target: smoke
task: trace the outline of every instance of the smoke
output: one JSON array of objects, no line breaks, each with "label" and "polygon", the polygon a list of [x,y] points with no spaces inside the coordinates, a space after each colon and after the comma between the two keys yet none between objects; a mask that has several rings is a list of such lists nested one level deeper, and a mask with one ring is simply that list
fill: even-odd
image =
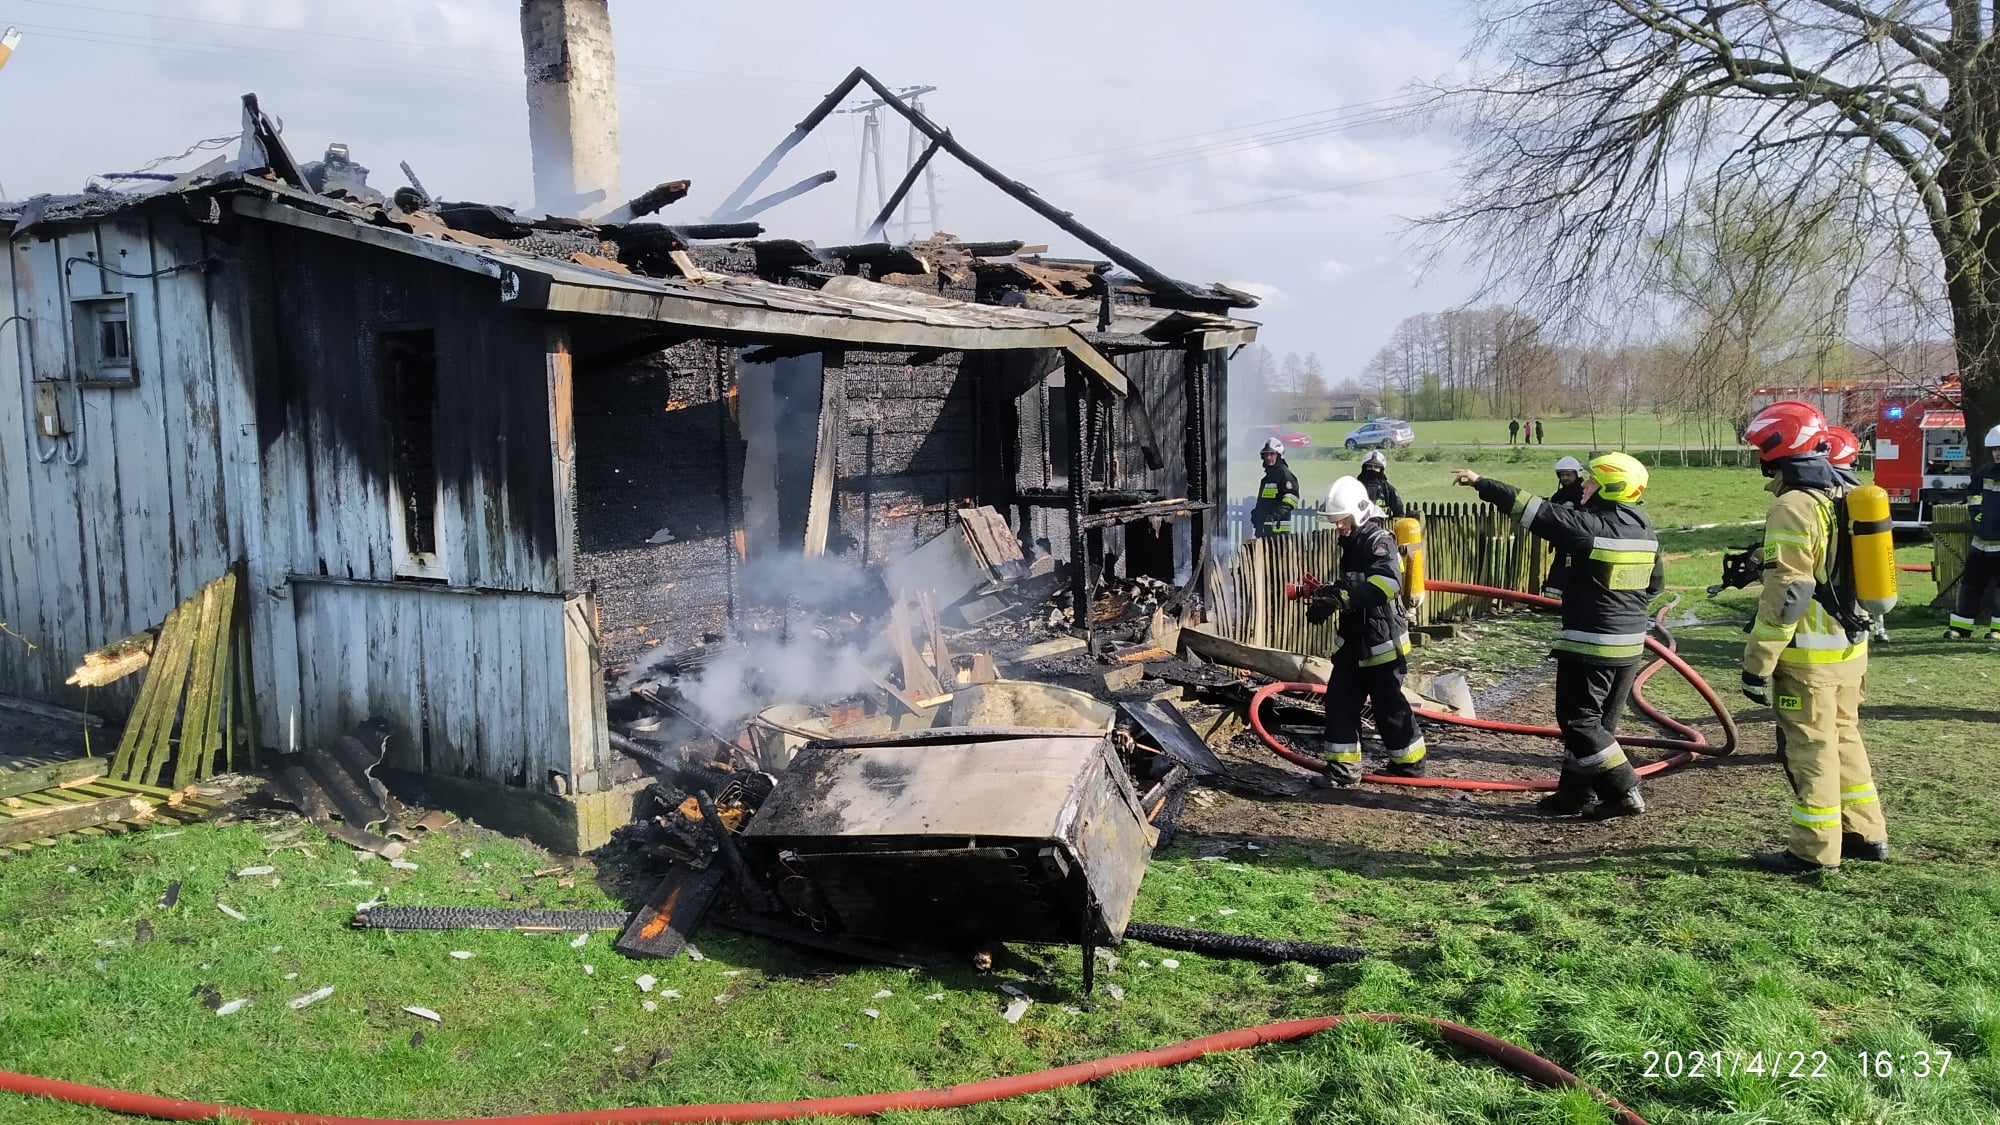
[{"label": "smoke", "polygon": [[[710,647],[695,666],[683,670],[670,667],[678,653],[657,652],[632,666],[617,684],[621,693],[656,679],[667,679],[700,720],[722,731],[733,730],[747,718],[778,702],[820,706],[873,690],[901,664],[890,631],[891,596],[884,576],[894,576],[910,600],[928,590],[941,610],[985,576],[971,557],[962,532],[956,526],[885,567],[868,567],[847,554],[813,558],[775,553],[748,562],[739,574],[741,635],[732,643]],[[916,613],[909,616],[913,629],[921,629]]]}]

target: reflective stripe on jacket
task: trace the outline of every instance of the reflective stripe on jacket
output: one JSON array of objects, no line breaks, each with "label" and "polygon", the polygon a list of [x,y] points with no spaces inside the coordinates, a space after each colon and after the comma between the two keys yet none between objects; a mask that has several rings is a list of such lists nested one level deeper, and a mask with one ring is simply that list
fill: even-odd
[{"label": "reflective stripe on jacket", "polygon": [[1645,636],[1650,623],[1646,604],[1664,588],[1664,570],[1653,528],[1641,507],[1595,498],[1579,507],[1564,507],[1496,480],[1481,478],[1474,486],[1480,497],[1515,516],[1523,526],[1568,556],[1570,562],[1563,579],[1561,632],[1552,649],[1601,663],[1625,663],[1643,658]]},{"label": "reflective stripe on jacket", "polygon": [[1763,554],[1762,590],[1743,660],[1744,671],[1767,677],[1780,663],[1793,665],[1841,663],[1867,657],[1866,637],[1851,642],[1843,625],[1813,597],[1818,586],[1831,580],[1837,516],[1832,497],[1814,488],[1791,488],[1780,493],[1767,514]]},{"label": "reflective stripe on jacket", "polygon": [[1341,540],[1341,575],[1354,589],[1350,610],[1341,615],[1334,651],[1335,660],[1353,660],[1364,668],[1390,663],[1410,652],[1409,636],[1397,601],[1403,585],[1400,553],[1391,534],[1374,521],[1361,521],[1352,534]]}]

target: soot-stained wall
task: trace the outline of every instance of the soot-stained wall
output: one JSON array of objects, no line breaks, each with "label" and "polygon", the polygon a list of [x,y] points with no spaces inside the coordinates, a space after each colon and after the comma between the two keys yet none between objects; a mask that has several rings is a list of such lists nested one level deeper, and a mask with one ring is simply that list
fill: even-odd
[{"label": "soot-stained wall", "polygon": [[919,357],[923,362],[911,364],[912,353],[848,352],[840,366],[829,365],[827,371],[844,379],[844,427],[838,453],[834,526],[830,550],[856,552],[870,564],[892,560],[947,528],[958,500],[980,497],[983,460],[992,461],[991,441],[981,441],[979,390],[983,373],[999,353],[949,353]]},{"label": "soot-stained wall", "polygon": [[258,233],[273,279],[270,361],[256,373],[258,432],[267,473],[290,467],[296,508],[292,535],[270,537],[291,547],[280,561],[294,573],[360,580],[394,581],[398,569],[390,491],[396,468],[385,358],[386,335],[429,332],[435,344],[435,397],[429,449],[440,491],[435,514],[438,559],[451,586],[558,593],[556,500],[551,456],[547,328],[499,305],[498,281],[320,233],[267,224]]},{"label": "soot-stained wall", "polygon": [[604,664],[614,672],[660,647],[669,652],[701,643],[704,634],[723,632],[728,623],[736,571],[734,533],[741,520],[741,437],[730,407],[735,352],[718,344],[696,342],[674,346],[647,359],[598,372],[580,373],[574,383],[576,462],[578,583],[595,594]]}]

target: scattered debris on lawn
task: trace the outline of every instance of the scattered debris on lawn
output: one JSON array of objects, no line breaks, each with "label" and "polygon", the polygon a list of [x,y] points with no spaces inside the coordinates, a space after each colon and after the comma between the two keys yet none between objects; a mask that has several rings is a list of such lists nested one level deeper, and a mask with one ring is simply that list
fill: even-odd
[{"label": "scattered debris on lawn", "polygon": [[247,999],[235,999],[219,1005],[215,1010],[216,1016],[226,1016],[231,1015],[239,1011],[251,1002]]},{"label": "scattered debris on lawn", "polygon": [[248,917],[234,908],[224,903],[218,902],[216,904],[218,910],[225,915],[236,921],[246,921]]},{"label": "scattered debris on lawn", "polygon": [[435,1023],[442,1023],[440,1014],[430,1009],[417,1006],[406,1006],[401,1009],[407,1013]]},{"label": "scattered debris on lawn", "polygon": [[331,996],[335,990],[333,986],[327,986],[288,1001],[288,1007],[297,1010],[314,1004]]}]

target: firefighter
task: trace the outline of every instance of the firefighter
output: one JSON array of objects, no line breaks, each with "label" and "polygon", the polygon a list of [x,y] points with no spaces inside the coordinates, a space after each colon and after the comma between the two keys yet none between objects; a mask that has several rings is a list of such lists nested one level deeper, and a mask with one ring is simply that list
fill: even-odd
[{"label": "firefighter", "polygon": [[1990,459],[1971,476],[1967,502],[1973,512],[1973,533],[1946,634],[1946,639],[1970,638],[1982,613],[1987,617],[1986,640],[2000,642],[2000,425],[1996,425],[1984,436]]},{"label": "firefighter", "polygon": [[1386,476],[1387,457],[1381,450],[1374,450],[1365,455],[1357,478],[1364,487],[1371,502],[1391,520],[1401,518],[1405,513],[1404,505],[1395,489]]},{"label": "firefighter", "polygon": [[[1582,505],[1582,464],[1575,457],[1565,455],[1554,465],[1558,487],[1550,497],[1549,502],[1562,508],[1576,508]],[[1542,587],[1543,596],[1560,600],[1571,560],[1567,551],[1557,545],[1553,551],[1551,565]]]},{"label": "firefighter", "polygon": [[1372,705],[1374,723],[1388,759],[1386,774],[1417,778],[1426,774],[1426,742],[1402,687],[1411,642],[1399,607],[1403,576],[1398,547],[1360,481],[1345,476],[1333,482],[1322,514],[1336,526],[1340,539],[1340,574],[1313,594],[1308,606],[1307,620],[1319,625],[1338,611],[1340,619],[1325,698],[1326,736],[1322,749],[1330,768],[1314,784],[1350,786],[1362,779],[1360,723],[1364,703]]},{"label": "firefighter", "polygon": [[1860,487],[1862,483],[1853,466],[1857,460],[1860,449],[1859,438],[1850,430],[1841,426],[1829,425],[1826,431],[1827,459],[1843,492]]},{"label": "firefighter", "polygon": [[1580,814],[1594,820],[1641,814],[1645,809],[1637,775],[1615,734],[1644,656],[1650,598],[1664,589],[1664,572],[1655,532],[1639,503],[1649,481],[1646,468],[1624,452],[1593,457],[1581,482],[1581,505],[1567,509],[1466,468],[1456,471],[1456,483],[1473,487],[1482,499],[1516,516],[1524,527],[1568,553],[1571,559],[1561,611],[1562,629],[1554,646],[1557,723],[1563,734],[1565,757],[1556,792],[1539,802],[1540,810],[1552,815]]},{"label": "firefighter", "polygon": [[1867,629],[1851,612],[1852,591],[1836,590],[1840,482],[1824,452],[1826,423],[1818,411],[1807,403],[1782,400],[1759,411],[1746,430],[1745,440],[1756,448],[1774,500],[1767,514],[1763,551],[1762,592],[1743,657],[1742,692],[1756,703],[1775,706],[1779,753],[1794,791],[1788,848],[1755,856],[1758,867],[1786,875],[1836,869],[1843,859],[1881,860],[1887,857],[1886,828],[1859,728],[1858,712],[1867,665]]},{"label": "firefighter", "polygon": [[1283,457],[1284,445],[1277,437],[1271,437],[1264,442],[1260,454],[1264,469],[1257,500],[1251,514],[1256,536],[1261,538],[1291,532],[1291,516],[1299,504],[1299,483]]}]

